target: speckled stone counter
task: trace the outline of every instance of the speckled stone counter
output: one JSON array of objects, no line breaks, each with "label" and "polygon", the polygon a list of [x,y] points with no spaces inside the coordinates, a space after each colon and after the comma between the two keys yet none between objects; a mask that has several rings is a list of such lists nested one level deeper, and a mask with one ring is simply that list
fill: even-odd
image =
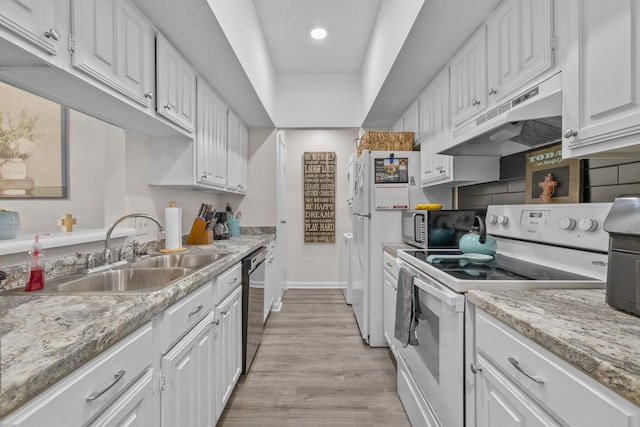
[{"label": "speckled stone counter", "polygon": [[4,415],[111,346],[150,320],[155,315],[220,273],[236,264],[249,253],[272,240],[276,236],[267,234],[255,235],[242,234],[228,240],[215,241],[212,245],[189,246],[189,252],[215,251],[231,253],[225,257],[208,266],[195,271],[174,284],[157,292],[141,294],[121,295],[93,295],[59,296],[54,294],[40,295],[35,292],[26,294],[0,296],[0,342],[1,348],[0,375],[0,416]]},{"label": "speckled stone counter", "polygon": [[383,246],[383,250],[391,254],[392,255],[397,257],[397,251],[401,249],[417,249],[407,244],[401,243],[384,243]]},{"label": "speckled stone counter", "polygon": [[541,291],[470,291],[467,296],[475,305],[537,343],[640,407],[640,318],[612,309],[605,301],[605,290],[543,290]]}]

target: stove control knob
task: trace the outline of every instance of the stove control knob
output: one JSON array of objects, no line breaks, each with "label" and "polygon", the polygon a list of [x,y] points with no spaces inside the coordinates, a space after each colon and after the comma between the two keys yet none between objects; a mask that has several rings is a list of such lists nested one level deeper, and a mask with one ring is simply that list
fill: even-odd
[{"label": "stove control knob", "polygon": [[575,219],[568,217],[564,217],[560,219],[559,225],[560,229],[565,230],[572,230],[576,227],[576,223]]},{"label": "stove control knob", "polygon": [[499,215],[497,219],[497,222],[502,225],[506,225],[508,222],[508,217],[504,215]]},{"label": "stove control knob", "polygon": [[598,227],[598,221],[594,219],[590,218],[584,218],[579,221],[579,222],[578,226],[580,230],[588,232],[592,232],[596,230]]},{"label": "stove control knob", "polygon": [[487,222],[491,224],[496,224],[498,221],[498,216],[495,215],[495,214],[491,214],[487,216],[486,221]]}]

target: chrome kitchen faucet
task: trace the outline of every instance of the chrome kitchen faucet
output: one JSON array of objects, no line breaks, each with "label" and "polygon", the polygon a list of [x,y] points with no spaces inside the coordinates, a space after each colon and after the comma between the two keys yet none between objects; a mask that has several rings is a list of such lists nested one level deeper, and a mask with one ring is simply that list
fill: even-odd
[{"label": "chrome kitchen faucet", "polygon": [[109,228],[106,235],[104,255],[105,259],[105,266],[111,265],[112,255],[110,247],[110,241],[111,235],[114,229],[118,224],[126,219],[134,218],[139,217],[146,218],[155,222],[158,226],[158,230],[160,233],[164,233],[164,228],[158,219],[148,214],[140,213],[135,213],[126,215],[116,220]]}]

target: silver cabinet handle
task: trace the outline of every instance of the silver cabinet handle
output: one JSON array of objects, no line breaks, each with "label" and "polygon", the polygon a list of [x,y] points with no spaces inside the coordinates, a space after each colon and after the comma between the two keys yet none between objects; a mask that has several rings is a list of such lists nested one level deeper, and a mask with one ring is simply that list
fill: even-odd
[{"label": "silver cabinet handle", "polygon": [[394,267],[393,266],[391,263],[387,262],[386,265],[390,268]]},{"label": "silver cabinet handle", "polygon": [[212,323],[217,326],[218,325],[220,324],[220,319],[217,319],[212,322]]},{"label": "silver cabinet handle", "polygon": [[144,94],[144,97],[148,99],[153,99],[153,94],[152,92],[148,92]]},{"label": "silver cabinet handle", "polygon": [[540,378],[533,375],[529,373],[520,366],[518,360],[512,357],[507,358],[511,364],[519,371],[527,377],[533,381],[539,384],[544,384],[544,381]]},{"label": "silver cabinet handle", "polygon": [[474,375],[482,371],[482,368],[478,365],[476,365],[472,363],[470,366],[470,368],[472,372]]},{"label": "silver cabinet handle", "polygon": [[204,171],[201,177],[201,179],[206,179],[207,177],[207,173],[205,172]]},{"label": "silver cabinet handle", "polygon": [[229,283],[229,284],[233,284],[237,282],[238,281],[238,277],[236,277],[230,282]]},{"label": "silver cabinet handle", "polygon": [[569,138],[577,136],[577,131],[574,130],[570,128],[568,128],[563,131],[563,137],[565,138]]},{"label": "silver cabinet handle", "polygon": [[225,317],[228,315],[228,311],[226,310],[221,310],[221,314]]},{"label": "silver cabinet handle", "polygon": [[201,304],[197,306],[197,308],[189,313],[188,314],[189,318],[190,317],[196,314],[202,310],[203,306],[202,304]]},{"label": "silver cabinet handle", "polygon": [[287,223],[286,220],[281,220],[280,223],[282,224],[286,224]]},{"label": "silver cabinet handle", "polygon": [[488,92],[488,95],[492,95],[497,93],[497,90],[492,88],[490,88]]},{"label": "silver cabinet handle", "polygon": [[59,32],[56,29],[52,28],[51,29],[45,32],[44,35],[48,38],[52,39],[56,41],[59,41],[61,37]]},{"label": "silver cabinet handle", "polygon": [[172,110],[172,108],[174,108],[172,104],[170,103],[168,103],[164,105],[163,108],[167,110]]},{"label": "silver cabinet handle", "polygon": [[472,106],[475,106],[480,105],[480,101],[475,98],[473,98],[472,101]]},{"label": "silver cabinet handle", "polygon": [[86,401],[94,401],[110,389],[125,375],[126,371],[124,370],[119,370],[114,376],[114,377],[113,381],[102,390],[97,392],[95,392],[90,395],[86,398]]}]

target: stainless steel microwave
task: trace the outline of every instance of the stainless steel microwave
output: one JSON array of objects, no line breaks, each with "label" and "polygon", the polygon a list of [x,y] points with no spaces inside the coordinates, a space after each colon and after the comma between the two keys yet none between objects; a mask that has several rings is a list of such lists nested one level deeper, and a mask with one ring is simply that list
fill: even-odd
[{"label": "stainless steel microwave", "polygon": [[402,224],[403,242],[419,248],[444,249],[457,249],[459,239],[471,229],[473,225],[475,217],[475,210],[404,210],[402,217]]}]

